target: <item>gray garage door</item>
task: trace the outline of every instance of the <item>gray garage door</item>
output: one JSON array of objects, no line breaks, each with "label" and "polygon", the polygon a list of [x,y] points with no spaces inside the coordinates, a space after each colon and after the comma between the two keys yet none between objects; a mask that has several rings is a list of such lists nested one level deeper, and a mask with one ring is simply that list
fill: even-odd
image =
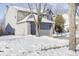
[{"label": "gray garage door", "polygon": [[[49,35],[51,26],[51,24],[47,23],[41,23],[40,28],[40,35]],[[34,35],[36,34],[35,27],[35,25],[32,21],[31,24],[31,34]]]}]

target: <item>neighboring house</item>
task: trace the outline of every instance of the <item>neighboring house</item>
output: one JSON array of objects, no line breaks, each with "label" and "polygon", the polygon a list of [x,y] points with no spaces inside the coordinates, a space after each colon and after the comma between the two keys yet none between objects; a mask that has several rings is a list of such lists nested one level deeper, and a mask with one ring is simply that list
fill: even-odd
[{"label": "neighboring house", "polygon": [[[66,31],[69,31],[69,17],[67,13],[66,13],[61,16],[63,16],[65,21],[64,28]],[[76,16],[76,30],[79,31],[79,16]]]},{"label": "neighboring house", "polygon": [[[7,10],[6,16],[5,16],[5,32],[6,34],[15,34],[15,35],[31,35],[32,34],[33,35],[37,34],[35,33],[35,23],[34,23],[34,17],[33,16],[30,16],[29,12],[30,13],[29,9],[26,8],[23,8],[23,7],[18,7],[18,6],[9,6],[8,10]],[[54,22],[48,19],[47,17],[43,17],[41,22],[41,20],[40,33],[41,35],[49,35],[50,34],[50,31],[52,27],[51,26],[52,26],[52,23]],[[37,17],[37,15],[35,15]],[[29,16],[28,15],[29,15]],[[29,16],[30,16],[30,17]],[[52,20],[53,20],[53,19]],[[53,30],[53,29],[52,29]]]}]

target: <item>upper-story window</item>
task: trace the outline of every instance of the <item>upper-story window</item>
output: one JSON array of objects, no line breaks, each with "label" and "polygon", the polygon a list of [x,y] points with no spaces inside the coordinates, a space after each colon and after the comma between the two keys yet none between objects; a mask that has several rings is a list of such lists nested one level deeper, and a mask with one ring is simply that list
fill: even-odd
[{"label": "upper-story window", "polygon": [[49,20],[53,20],[52,15],[48,15],[47,18]]},{"label": "upper-story window", "polygon": [[47,9],[47,15],[48,13],[47,19],[49,20],[53,20],[52,15],[53,17],[53,14],[51,10],[49,9]]}]

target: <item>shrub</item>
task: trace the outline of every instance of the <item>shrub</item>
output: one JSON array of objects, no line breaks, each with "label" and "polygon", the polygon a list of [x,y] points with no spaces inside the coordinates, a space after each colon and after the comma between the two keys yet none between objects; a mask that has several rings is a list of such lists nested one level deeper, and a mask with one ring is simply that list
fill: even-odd
[{"label": "shrub", "polygon": [[64,19],[62,15],[58,15],[55,20],[55,31],[58,33],[62,33],[64,29]]},{"label": "shrub", "polygon": [[0,29],[0,36],[3,35],[3,30],[1,26]]}]

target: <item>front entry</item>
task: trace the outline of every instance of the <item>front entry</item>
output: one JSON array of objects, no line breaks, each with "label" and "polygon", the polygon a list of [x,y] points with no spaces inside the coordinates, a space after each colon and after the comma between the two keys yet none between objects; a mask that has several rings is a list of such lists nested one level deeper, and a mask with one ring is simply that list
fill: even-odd
[{"label": "front entry", "polygon": [[35,23],[33,22],[31,22],[31,33],[32,35],[36,35]]}]

